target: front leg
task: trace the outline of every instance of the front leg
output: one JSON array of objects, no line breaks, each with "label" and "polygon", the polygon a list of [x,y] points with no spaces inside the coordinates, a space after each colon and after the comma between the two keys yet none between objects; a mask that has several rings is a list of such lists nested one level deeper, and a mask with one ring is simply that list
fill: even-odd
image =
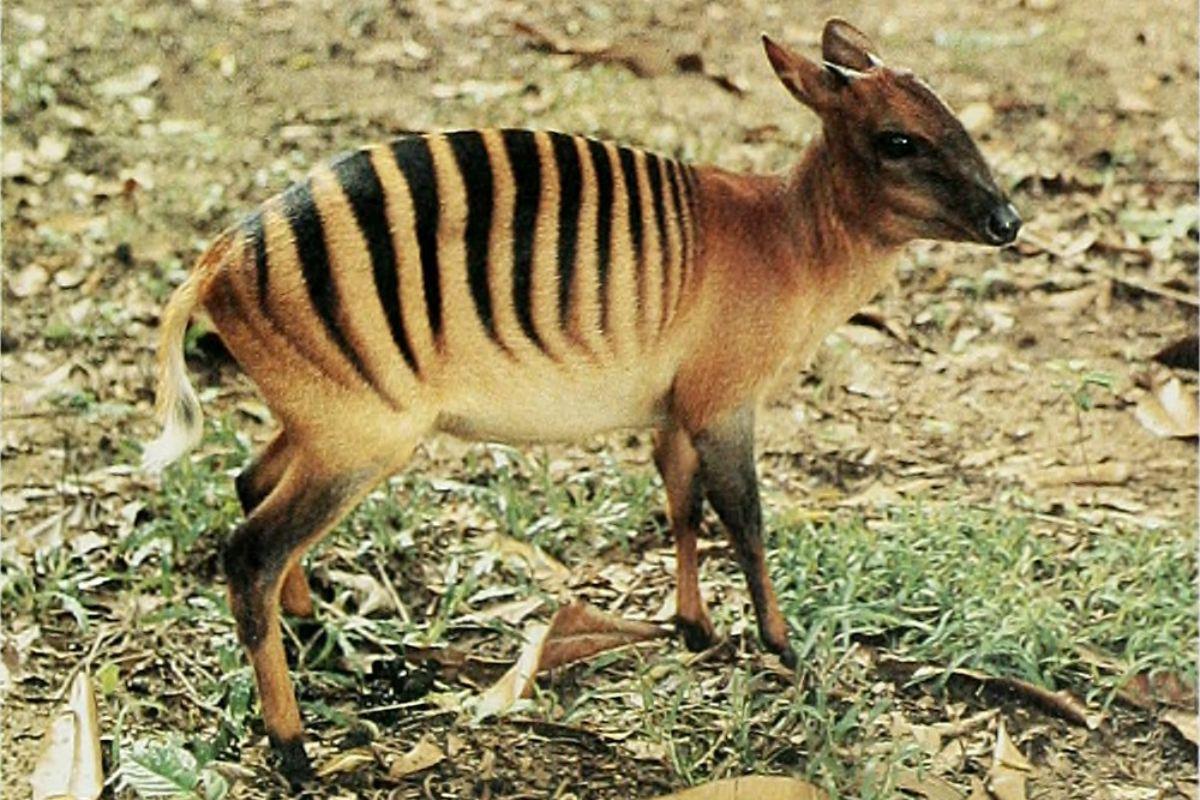
[{"label": "front leg", "polygon": [[788,641],[787,624],[781,612],[766,568],[762,538],[762,513],[755,466],[753,433],[754,412],[752,404],[730,414],[692,437],[700,459],[700,476],[706,496],[726,528],[747,581],[756,613],[760,635],[765,646],[778,655],[786,666],[794,668],[798,660]]}]

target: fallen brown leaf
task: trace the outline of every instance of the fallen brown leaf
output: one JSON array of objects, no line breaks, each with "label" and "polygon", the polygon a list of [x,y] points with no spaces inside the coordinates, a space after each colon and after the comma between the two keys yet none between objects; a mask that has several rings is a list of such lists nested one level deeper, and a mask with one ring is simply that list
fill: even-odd
[{"label": "fallen brown leaf", "polygon": [[344,772],[355,772],[367,765],[376,763],[376,755],[371,747],[356,747],[351,750],[344,751],[331,758],[317,769],[317,777],[328,777],[332,775],[340,775]]},{"label": "fallen brown leaf", "polygon": [[989,770],[987,788],[997,800],[1026,800],[1026,783],[1033,771],[1033,767],[1012,741],[1007,732],[1002,718],[998,725],[993,753],[993,764]]},{"label": "fallen brown leaf", "polygon": [[100,796],[104,784],[99,727],[95,700],[89,674],[81,670],[72,681],[69,697],[65,707],[57,714],[48,727],[42,750],[30,779],[34,800],[46,800],[50,798],[72,800],[94,800]]},{"label": "fallen brown leaf", "polygon": [[867,306],[858,311],[849,319],[847,324],[858,325],[875,329],[887,334],[898,341],[907,345],[912,345],[911,336],[895,321],[886,316],[881,310],[874,306]]},{"label": "fallen brown leaf", "polygon": [[670,630],[650,623],[623,619],[609,615],[580,600],[559,608],[549,625],[534,625],[528,629],[525,647],[518,660],[507,673],[480,696],[475,704],[475,718],[479,720],[502,713],[531,691],[536,674],[619,647],[668,635]]},{"label": "fallen brown leaf", "polygon": [[1030,474],[1027,479],[1032,485],[1044,487],[1068,485],[1116,485],[1126,483],[1131,477],[1130,467],[1122,462],[1105,462],[1097,464],[1069,465],[1044,468]]},{"label": "fallen brown leaf", "polygon": [[929,773],[921,774],[915,770],[904,768],[897,768],[893,773],[895,788],[933,800],[962,800],[964,796],[958,789],[943,779]]},{"label": "fallen brown leaf", "polygon": [[1171,377],[1153,379],[1151,391],[1146,394],[1138,404],[1134,412],[1137,419],[1147,430],[1159,437],[1182,438],[1194,438],[1200,435],[1200,410],[1198,410],[1197,393],[1194,389],[1186,389],[1177,377]]},{"label": "fallen brown leaf", "polygon": [[407,776],[429,768],[439,763],[446,757],[444,751],[433,741],[432,737],[427,735],[420,740],[408,751],[396,757],[388,768],[388,777],[393,780],[399,780]]},{"label": "fallen brown leaf", "polygon": [[526,21],[516,20],[512,23],[515,30],[530,39],[533,47],[560,55],[579,56],[578,66],[585,66],[596,63],[610,63],[624,67],[638,77],[647,78],[676,73],[701,75],[723,89],[738,96],[745,95],[745,90],[726,75],[708,70],[700,53],[692,52],[675,55],[659,44],[644,41],[611,43],[601,42],[577,42],[552,33]]},{"label": "fallen brown leaf", "polygon": [[540,597],[531,597],[503,602],[488,606],[470,615],[469,619],[481,622],[488,622],[494,620],[500,620],[511,625],[518,625],[530,614],[539,609],[545,603]]},{"label": "fallen brown leaf", "polygon": [[480,542],[481,547],[489,550],[507,562],[515,561],[523,563],[534,579],[548,588],[557,588],[564,584],[571,578],[572,574],[568,568],[536,546],[497,532],[484,537]]},{"label": "fallen brown leaf", "polygon": [[377,763],[377,759],[374,750],[369,746],[363,746],[339,753],[320,766],[317,770],[318,777],[327,777],[333,775],[354,772],[368,765]]},{"label": "fallen brown leaf", "polygon": [[660,797],[655,800],[824,800],[827,796],[823,791],[802,779],[782,776],[745,776],[712,782]]},{"label": "fallen brown leaf", "polygon": [[347,587],[354,598],[357,608],[357,613],[362,616],[369,616],[373,611],[395,612],[397,608],[393,597],[379,580],[367,573],[355,573],[338,570],[328,570],[328,579],[336,585]]},{"label": "fallen brown leaf", "polygon": [[1169,709],[1162,714],[1160,718],[1176,730],[1194,745],[1200,746],[1200,720],[1195,712],[1176,709]]},{"label": "fallen brown leaf", "polygon": [[1159,672],[1155,673],[1140,673],[1129,680],[1117,693],[1120,698],[1142,708],[1153,708],[1160,703],[1182,709],[1194,709],[1197,704],[1197,696],[1195,686],[1182,678],[1178,674],[1170,672]]}]

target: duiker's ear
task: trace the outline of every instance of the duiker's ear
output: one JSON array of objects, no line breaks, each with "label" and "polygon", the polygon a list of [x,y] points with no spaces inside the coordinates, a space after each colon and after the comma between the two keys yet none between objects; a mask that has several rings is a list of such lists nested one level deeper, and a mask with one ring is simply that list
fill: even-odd
[{"label": "duiker's ear", "polygon": [[766,53],[777,76],[794,97],[815,111],[822,112],[832,108],[835,102],[838,80],[827,70],[809,59],[778,44],[763,33],[762,39]]},{"label": "duiker's ear", "polygon": [[876,53],[876,48],[866,35],[845,21],[834,17],[826,23],[822,37],[822,55],[824,60],[830,64],[861,72],[866,71],[882,63]]}]

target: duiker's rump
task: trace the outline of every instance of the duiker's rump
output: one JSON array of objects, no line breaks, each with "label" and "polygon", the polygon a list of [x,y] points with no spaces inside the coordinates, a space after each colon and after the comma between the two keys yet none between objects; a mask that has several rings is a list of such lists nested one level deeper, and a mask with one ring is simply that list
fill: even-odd
[{"label": "duiker's rump", "polygon": [[753,441],[755,405],[787,361],[805,363],[825,334],[879,290],[889,276],[890,256],[915,237],[1007,244],[1021,224],[962,125],[928,87],[909,72],[883,66],[864,34],[834,19],[824,28],[822,65],[763,39],[771,65],[790,93],[822,117],[823,129],[786,177],[736,175],[582,137],[520,130],[463,131],[406,138],[354,153],[317,170],[218,237],[163,313],[157,389],[164,434],[147,448],[147,464],[161,469],[201,438],[201,408],[185,374],[181,345],[191,310],[202,305],[233,355],[258,386],[283,427],[236,483],[247,518],[230,540],[224,558],[232,611],[254,667],[266,726],[289,777],[300,780],[311,774],[279,630],[279,611],[313,613],[300,556],[382,479],[402,467],[421,438],[432,431],[515,442],[576,437],[623,426],[656,430],[655,461],[665,483],[678,560],[678,625],[689,649],[707,647],[714,631],[697,585],[696,536],[705,497],[726,526],[750,588],[763,644],[789,664],[796,662],[764,563]]}]

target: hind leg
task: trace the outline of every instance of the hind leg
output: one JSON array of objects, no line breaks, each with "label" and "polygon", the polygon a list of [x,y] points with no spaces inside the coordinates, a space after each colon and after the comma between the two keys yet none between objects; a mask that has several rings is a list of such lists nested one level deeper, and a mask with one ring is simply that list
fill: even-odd
[{"label": "hind leg", "polygon": [[699,456],[688,434],[680,427],[673,425],[655,435],[654,459],[666,488],[671,529],[677,553],[676,626],[689,650],[696,651],[707,649],[715,639],[714,628],[698,584],[697,536],[703,510],[703,493],[699,473]]},{"label": "hind leg", "polygon": [[[289,448],[285,430],[280,430],[262,451],[235,479],[236,492],[244,513],[249,516],[275,488],[284,474],[292,455]],[[299,617],[312,617],[314,613],[313,601],[303,565],[298,562],[286,574],[281,591],[281,604],[285,613]]]},{"label": "hind leg", "polygon": [[[381,478],[398,468],[403,461],[394,457],[340,469],[317,447],[294,453],[271,493],[257,505],[231,539],[224,554],[230,604],[240,638],[253,664],[266,729],[286,777],[295,784],[313,775],[303,744],[303,729],[285,657],[280,628],[279,610],[284,577],[296,566],[304,551],[338,523]],[[404,452],[405,459],[412,452],[412,444]]]}]

